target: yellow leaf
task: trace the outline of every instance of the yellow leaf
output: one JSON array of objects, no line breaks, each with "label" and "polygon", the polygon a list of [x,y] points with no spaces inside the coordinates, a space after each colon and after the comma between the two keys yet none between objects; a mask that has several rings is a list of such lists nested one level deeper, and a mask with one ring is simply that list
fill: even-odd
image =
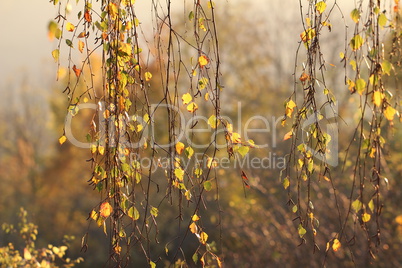
[{"label": "yellow leaf", "polygon": [[66,136],[64,135],[59,138],[59,143],[62,144],[67,140]]},{"label": "yellow leaf", "polygon": [[85,43],[79,40],[78,43],[78,49],[82,54],[83,51],[84,46],[85,48]]},{"label": "yellow leaf", "polygon": [[180,154],[183,152],[185,146],[182,142],[178,142],[175,146],[176,151],[179,155]]},{"label": "yellow leaf", "polygon": [[295,102],[293,100],[289,100],[286,104],[286,110],[285,112],[287,117],[291,118],[293,111],[296,106]]},{"label": "yellow leaf", "polygon": [[207,166],[209,169],[217,167],[217,163],[216,160],[210,157],[208,157],[207,162]]},{"label": "yellow leaf", "polygon": [[59,59],[59,55],[60,55],[59,49],[56,49],[52,51],[52,55],[56,63]]},{"label": "yellow leaf", "polygon": [[151,268],[156,268],[156,264],[152,261],[149,262],[151,263],[149,263]]},{"label": "yellow leaf", "polygon": [[201,232],[200,237],[200,242],[205,245],[208,238],[208,234],[204,232]]},{"label": "yellow leaf", "polygon": [[200,67],[202,67],[208,64],[209,60],[206,56],[202,55],[198,58],[198,60]]},{"label": "yellow leaf", "polygon": [[334,252],[339,251],[337,250],[341,247],[341,243],[338,239],[334,239],[332,247],[333,251],[336,251]]},{"label": "yellow leaf", "polygon": [[192,233],[197,233],[198,229],[197,225],[196,225],[194,221],[192,224],[190,224],[189,228]]},{"label": "yellow leaf", "polygon": [[66,26],[66,30],[70,32],[74,31],[75,27],[74,25],[69,22],[67,22]]},{"label": "yellow leaf", "polygon": [[362,220],[363,222],[367,222],[370,221],[371,217],[371,215],[367,213],[363,213],[362,216]]},{"label": "yellow leaf", "polygon": [[288,177],[286,177],[283,181],[283,185],[284,189],[286,189],[290,186],[290,182]]},{"label": "yellow leaf", "polygon": [[104,146],[98,146],[98,152],[102,155],[104,155],[105,151],[105,150]]},{"label": "yellow leaf", "polygon": [[375,91],[373,94],[372,100],[374,104],[378,107],[381,106],[382,101],[383,97],[380,91]]},{"label": "yellow leaf", "polygon": [[233,132],[231,137],[232,143],[241,143],[241,137],[239,133],[237,133]]},{"label": "yellow leaf", "polygon": [[109,217],[113,210],[112,206],[107,202],[105,202],[101,204],[100,209],[100,215],[105,218]]},{"label": "yellow leaf", "polygon": [[393,107],[389,106],[385,109],[384,113],[384,117],[385,116],[387,120],[392,121],[396,112],[396,111]]},{"label": "yellow leaf", "polygon": [[24,248],[24,258],[25,260],[29,260],[33,257],[32,256],[28,249],[26,248]]},{"label": "yellow leaf", "polygon": [[218,121],[215,115],[211,115],[208,120],[208,124],[212,127],[211,128],[215,129],[219,124],[219,119]]},{"label": "yellow leaf", "polygon": [[194,113],[198,108],[197,104],[195,102],[191,102],[187,107],[187,111],[191,112],[189,113]]},{"label": "yellow leaf", "polygon": [[192,217],[192,221],[194,221],[194,222],[199,220],[201,218],[196,214],[195,213]]},{"label": "yellow leaf", "polygon": [[183,181],[184,174],[184,170],[181,168],[176,168],[174,171],[175,176],[177,177],[179,181]]},{"label": "yellow leaf", "polygon": [[192,97],[190,93],[185,93],[187,94],[183,94],[182,97],[183,104],[186,105],[190,103],[192,101]]},{"label": "yellow leaf", "polygon": [[146,81],[150,81],[152,77],[152,74],[149,72],[145,72],[144,76]]}]

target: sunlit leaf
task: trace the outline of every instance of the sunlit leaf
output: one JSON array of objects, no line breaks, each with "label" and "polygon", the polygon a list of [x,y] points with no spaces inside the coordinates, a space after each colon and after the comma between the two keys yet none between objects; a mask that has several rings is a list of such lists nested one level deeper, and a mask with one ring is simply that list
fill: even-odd
[{"label": "sunlit leaf", "polygon": [[290,131],[285,134],[283,139],[284,141],[290,139],[293,135],[293,131],[292,130]]},{"label": "sunlit leaf", "polygon": [[298,211],[298,206],[296,205],[295,204],[292,208],[292,212],[295,213]]},{"label": "sunlit leaf", "polygon": [[321,14],[324,12],[327,6],[327,4],[323,1],[321,1],[317,3],[316,6],[316,10]]},{"label": "sunlit leaf", "polygon": [[389,61],[385,60],[381,63],[382,71],[385,73],[383,74],[391,75],[392,65]]},{"label": "sunlit leaf", "polygon": [[302,225],[303,224],[299,224],[298,229],[298,233],[301,239],[304,235],[305,235],[307,231],[306,230]]},{"label": "sunlit leaf", "polygon": [[189,104],[192,100],[192,97],[190,93],[185,93],[187,94],[183,94],[182,97],[182,101],[184,105],[185,105]]},{"label": "sunlit leaf", "polygon": [[92,21],[92,17],[89,11],[90,10],[86,10],[84,14],[84,18],[86,22],[91,23]]},{"label": "sunlit leaf", "polygon": [[186,156],[188,157],[189,160],[193,155],[194,153],[194,151],[192,147],[187,147],[184,151]]},{"label": "sunlit leaf", "polygon": [[293,111],[296,106],[296,104],[293,100],[289,100],[286,104],[286,108],[285,112],[287,117],[291,118]]},{"label": "sunlit leaf", "polygon": [[149,262],[151,268],[156,268],[156,264],[152,261]]},{"label": "sunlit leaf", "polygon": [[146,81],[150,81],[152,78],[152,73],[148,72],[145,72],[144,76]]},{"label": "sunlit leaf", "polygon": [[378,25],[382,28],[384,28],[387,24],[388,20],[385,14],[383,13],[381,13],[378,17]]},{"label": "sunlit leaf", "polygon": [[374,212],[374,203],[373,199],[371,199],[368,204],[369,209],[373,212]]},{"label": "sunlit leaf", "polygon": [[216,160],[211,157],[208,157],[207,162],[207,166],[209,169],[217,167],[217,163]]},{"label": "sunlit leaf", "polygon": [[178,181],[183,181],[184,175],[185,173],[183,169],[181,168],[175,168],[174,172],[175,176],[180,180]]},{"label": "sunlit leaf", "polygon": [[198,60],[200,67],[202,67],[208,64],[209,60],[205,55],[201,55],[198,59]]},{"label": "sunlit leaf", "polygon": [[316,36],[316,32],[315,29],[310,28],[306,29],[304,32],[303,31],[300,35],[301,40],[305,43],[307,43],[311,40]]},{"label": "sunlit leaf", "polygon": [[180,154],[182,153],[185,147],[185,146],[182,142],[178,142],[177,144],[176,142],[175,148],[177,153]]},{"label": "sunlit leaf", "polygon": [[152,207],[150,213],[152,215],[155,217],[157,217],[159,212],[158,208],[154,207]]},{"label": "sunlit leaf", "polygon": [[208,120],[208,124],[212,127],[211,128],[215,129],[218,125],[219,127],[219,122],[220,124],[219,119],[218,121],[215,115],[211,115]]},{"label": "sunlit leaf", "polygon": [[129,208],[127,212],[127,214],[130,218],[134,220],[138,220],[140,216],[140,215],[137,209],[135,209],[137,208],[133,206]]},{"label": "sunlit leaf", "polygon": [[194,173],[198,179],[203,173],[203,170],[199,168],[196,168],[194,172]]},{"label": "sunlit leaf", "polygon": [[373,94],[372,100],[374,104],[378,107],[380,107],[382,102],[383,97],[381,92],[379,91],[375,91]]},{"label": "sunlit leaf", "polygon": [[203,184],[204,189],[207,191],[213,190],[212,189],[212,185],[211,181],[205,181]]},{"label": "sunlit leaf", "polygon": [[59,141],[60,144],[66,143],[65,142],[67,139],[65,135],[64,135],[60,137],[58,141]]},{"label": "sunlit leaf", "polygon": [[387,107],[384,112],[384,116],[385,116],[387,120],[392,121],[394,118],[395,113],[396,115],[396,110],[391,106],[387,106]]},{"label": "sunlit leaf", "polygon": [[105,147],[100,145],[99,147],[98,145],[98,150],[99,154],[104,155],[105,151]]},{"label": "sunlit leaf", "polygon": [[82,53],[85,46],[85,43],[83,41],[79,40],[78,43],[78,50]]},{"label": "sunlit leaf", "polygon": [[238,144],[236,143],[241,143],[241,137],[239,133],[233,132],[231,136],[231,139],[232,143]]},{"label": "sunlit leaf", "polygon": [[353,51],[355,51],[361,48],[364,42],[363,38],[358,34],[356,35],[351,39],[350,44],[351,47]]},{"label": "sunlit leaf", "polygon": [[75,64],[72,68],[76,76],[79,77],[81,73],[81,69],[78,69]]},{"label": "sunlit leaf", "polygon": [[195,222],[192,222],[189,227],[190,231],[193,233],[197,233],[198,229],[198,228]]},{"label": "sunlit leaf", "polygon": [[334,239],[332,247],[333,251],[335,251],[335,252],[339,250],[340,247],[341,249],[341,243],[338,239]]},{"label": "sunlit leaf", "polygon": [[197,109],[198,111],[198,106],[195,102],[191,102],[187,107],[187,111],[191,113],[194,113]]},{"label": "sunlit leaf", "polygon": [[366,88],[366,81],[364,79],[360,78],[356,80],[355,87],[357,91],[360,94],[358,95],[362,95]]},{"label": "sunlit leaf", "polygon": [[359,199],[355,199],[357,200],[353,201],[351,205],[353,210],[356,212],[360,211],[362,207],[362,203]]},{"label": "sunlit leaf", "polygon": [[75,28],[75,27],[72,23],[68,22],[66,24],[66,30],[70,32],[73,32]]},{"label": "sunlit leaf", "polygon": [[249,147],[247,146],[240,146],[237,151],[243,158],[249,151]]},{"label": "sunlit leaf", "polygon": [[208,237],[208,234],[204,232],[201,232],[200,237],[200,242],[205,245],[207,241]]},{"label": "sunlit leaf", "polygon": [[112,206],[107,202],[103,202],[100,207],[100,215],[105,218],[109,217],[113,210]]},{"label": "sunlit leaf", "polygon": [[52,51],[52,56],[54,59],[56,63],[59,59],[60,52],[59,49],[56,49]]},{"label": "sunlit leaf", "polygon": [[290,182],[288,177],[286,177],[285,179],[284,177],[283,184],[284,189],[286,189],[290,186]]},{"label": "sunlit leaf", "polygon": [[362,220],[363,222],[367,222],[370,221],[371,217],[371,215],[367,213],[363,213],[362,216]]},{"label": "sunlit leaf", "polygon": [[196,214],[195,213],[192,217],[192,221],[194,221],[194,222],[199,220],[201,218]]},{"label": "sunlit leaf", "polygon": [[352,19],[355,23],[358,23],[360,19],[360,11],[358,9],[354,9],[354,11],[353,9],[350,15]]}]

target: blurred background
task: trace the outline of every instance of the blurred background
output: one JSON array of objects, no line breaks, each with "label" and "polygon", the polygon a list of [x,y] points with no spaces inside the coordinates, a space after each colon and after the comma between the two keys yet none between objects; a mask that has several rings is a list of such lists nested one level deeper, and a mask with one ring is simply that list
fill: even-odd
[{"label": "blurred background", "polygon": [[[204,216],[210,218],[209,237],[216,237],[216,245],[224,256],[227,267],[270,267],[277,264],[283,267],[322,267],[326,244],[338,228],[338,222],[330,186],[322,182],[316,184],[317,198],[323,202],[315,208],[321,222],[316,240],[321,250],[313,252],[312,244],[297,246],[300,242],[290,207],[286,204],[288,197],[280,180],[281,160],[289,151],[290,141],[281,141],[288,128],[280,127],[280,120],[284,113],[284,103],[293,91],[295,56],[301,31],[298,1],[258,1],[228,0],[217,3],[219,37],[221,50],[223,83],[225,87],[223,114],[236,118],[241,105],[241,125],[254,116],[263,116],[272,124],[270,132],[250,134],[257,144],[269,144],[268,148],[252,150],[251,157],[270,158],[270,167],[262,169],[246,169],[251,186],[245,195],[238,169],[223,169],[218,172],[222,176],[219,209],[223,210],[220,228],[214,228],[218,220],[214,214]],[[63,81],[56,82],[56,65],[50,54],[57,44],[48,40],[47,25],[57,12],[52,4],[44,0],[0,0],[0,22],[2,26],[0,50],[0,222],[16,223],[18,208],[23,207],[28,211],[30,219],[39,227],[38,244],[43,247],[60,242],[65,234],[75,236],[68,253],[70,257],[82,257],[86,260],[77,267],[103,267],[108,255],[107,241],[103,231],[87,220],[89,213],[99,200],[99,196],[88,184],[92,169],[86,161],[90,156],[89,150],[78,148],[67,142],[61,147],[57,140],[62,134],[67,105]],[[402,219],[397,217],[402,214],[401,174],[402,170],[401,137],[400,123],[392,127],[385,130],[389,145],[384,153],[387,160],[386,171],[389,182],[384,197],[382,240],[376,261],[369,257],[364,236],[355,222],[356,231],[355,246],[350,250],[345,249],[329,253],[327,267],[362,267],[367,264],[376,267],[402,267]],[[345,119],[340,124],[342,136],[339,147],[345,149],[349,142],[345,137],[354,132],[354,100],[344,83],[344,70],[338,54],[344,49],[345,27],[340,11],[334,11],[332,32],[322,37],[328,68],[327,83],[332,85],[337,95],[340,115]],[[340,166],[334,169],[341,207],[347,208],[351,179]],[[171,213],[159,218],[160,241],[167,241],[176,227],[170,221],[176,217],[173,208]],[[139,19],[143,24],[150,23],[147,19],[151,7],[140,3]],[[85,252],[81,252],[81,238],[89,232],[89,249]],[[347,15],[352,8],[353,1],[337,1]],[[190,239],[186,254],[190,262],[194,249]],[[249,124],[254,128],[266,128],[262,121],[256,120]],[[2,233],[0,237],[0,246],[6,244],[10,238]],[[188,16],[177,11],[177,21]],[[86,120],[75,128],[87,129]],[[140,261],[137,267],[145,267]],[[161,243],[160,252],[166,244]],[[219,205],[212,202],[212,208]]]}]

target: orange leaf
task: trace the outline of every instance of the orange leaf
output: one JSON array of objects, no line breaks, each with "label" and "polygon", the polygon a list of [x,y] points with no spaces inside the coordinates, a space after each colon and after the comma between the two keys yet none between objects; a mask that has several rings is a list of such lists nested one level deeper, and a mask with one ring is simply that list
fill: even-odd
[{"label": "orange leaf", "polygon": [[105,218],[109,217],[113,210],[112,206],[107,202],[105,202],[101,204],[100,209],[100,215]]},{"label": "orange leaf", "polygon": [[304,82],[309,79],[309,75],[304,72],[303,72],[299,78],[300,81],[303,82]]},{"label": "orange leaf", "polygon": [[184,145],[182,142],[178,142],[175,146],[176,151],[179,155],[180,154],[183,152],[185,146]]},{"label": "orange leaf", "polygon": [[198,228],[196,224],[195,223],[194,221],[189,227],[189,228],[192,233],[196,233],[198,230]]},{"label": "orange leaf", "polygon": [[73,68],[72,68],[76,76],[79,77],[81,73],[81,69],[79,69],[75,66],[77,65],[74,65]]},{"label": "orange leaf", "polygon": [[90,13],[89,14],[89,10],[86,10],[84,14],[84,16],[85,20],[89,23],[92,22],[92,17]]},{"label": "orange leaf", "polygon": [[286,133],[283,139],[284,141],[289,139],[293,136],[293,132],[291,131],[290,131]]},{"label": "orange leaf", "polygon": [[86,33],[84,31],[82,32],[78,35],[78,38],[82,38],[86,36]]}]

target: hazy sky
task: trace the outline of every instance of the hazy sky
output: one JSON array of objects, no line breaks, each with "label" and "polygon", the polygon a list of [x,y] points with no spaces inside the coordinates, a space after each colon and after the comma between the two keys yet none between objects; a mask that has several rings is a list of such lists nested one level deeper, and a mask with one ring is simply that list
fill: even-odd
[{"label": "hazy sky", "polygon": [[[47,0],[0,0],[0,25],[2,26],[0,46],[0,90],[3,90],[18,81],[23,77],[32,83],[37,86],[42,86],[44,81],[51,81],[55,79],[55,70],[56,66],[51,57],[51,52],[56,46],[56,42],[50,42],[47,37],[47,28],[48,22],[56,15],[56,8]],[[259,1],[255,0],[252,3],[259,6],[256,12],[266,13],[268,16],[272,11],[271,6],[286,5],[288,9],[294,4],[295,8],[299,8],[296,0],[275,0],[269,1],[263,0]],[[238,0],[226,0],[225,3],[231,5],[235,5]],[[136,4],[146,3],[150,3],[150,0],[138,0]],[[173,0],[173,2],[182,4],[183,0]],[[185,2],[190,4],[193,1],[187,0]],[[352,4],[352,0],[345,0]],[[146,8],[145,13],[150,10]],[[74,0],[69,2],[75,3]]]}]

